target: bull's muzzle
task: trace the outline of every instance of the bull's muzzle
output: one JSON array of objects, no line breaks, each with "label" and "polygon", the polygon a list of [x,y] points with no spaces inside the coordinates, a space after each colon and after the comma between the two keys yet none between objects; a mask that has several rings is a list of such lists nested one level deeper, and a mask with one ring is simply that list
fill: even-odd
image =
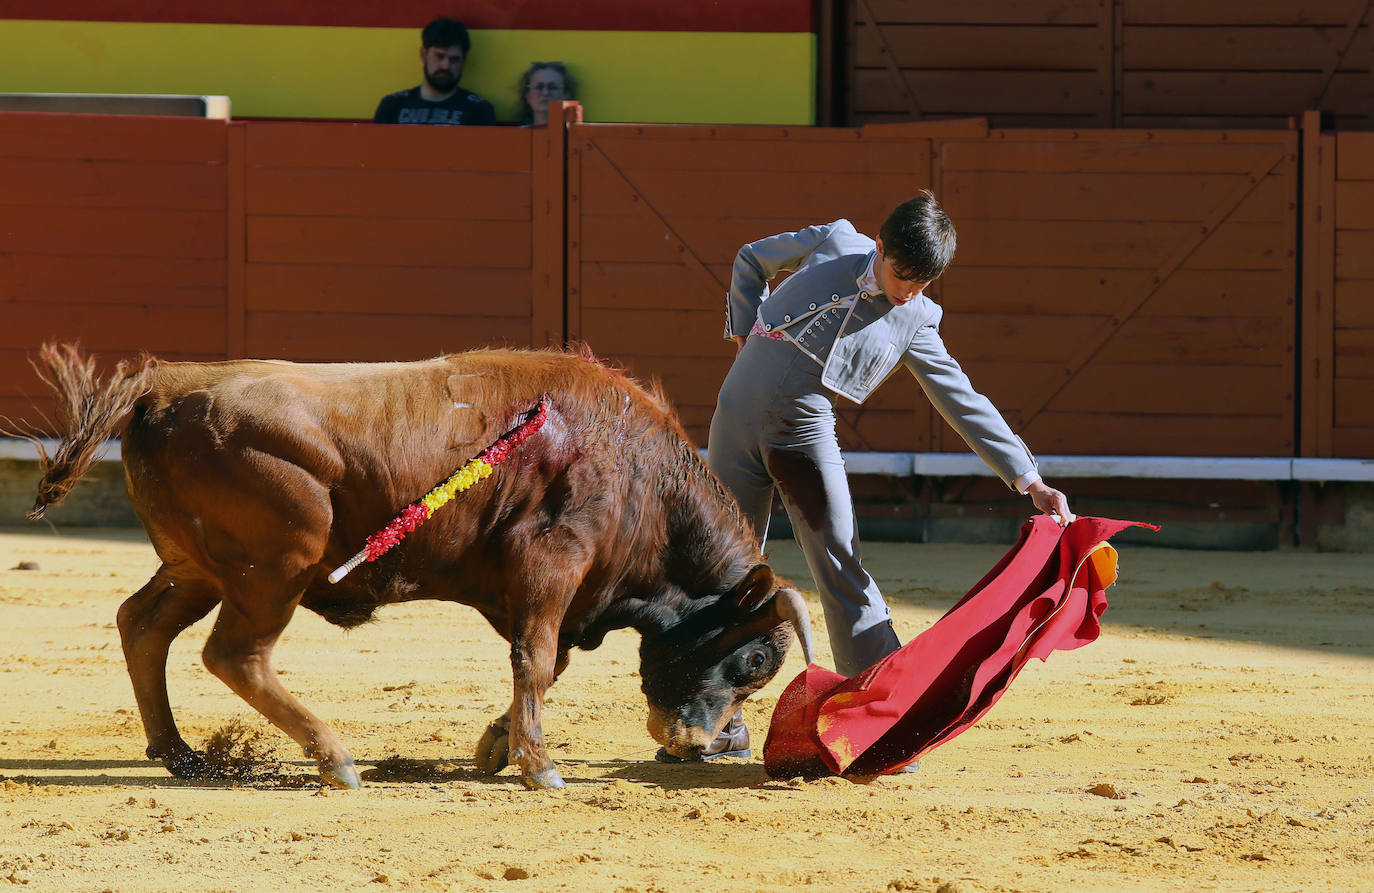
[{"label": "bull's muzzle", "polygon": [[[651,707],[646,725],[650,735],[658,743],[671,755],[680,759],[692,760],[698,757],[715,739],[720,730],[713,731],[700,726],[688,725],[679,717],[671,717],[655,707]],[[722,728],[729,718],[728,712],[722,719]]]}]

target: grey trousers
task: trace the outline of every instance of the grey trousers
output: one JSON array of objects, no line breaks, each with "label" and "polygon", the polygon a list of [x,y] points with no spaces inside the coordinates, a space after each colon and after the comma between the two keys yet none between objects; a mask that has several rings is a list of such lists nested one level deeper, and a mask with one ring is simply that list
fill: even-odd
[{"label": "grey trousers", "polygon": [[875,582],[862,567],[852,500],[835,431],[834,395],[820,383],[821,367],[792,344],[755,336],[747,340],[722,386],[710,429],[707,463],[734,496],[765,544],[774,490],[778,490],[821,597],[837,672],[853,677],[900,646],[887,607]]}]

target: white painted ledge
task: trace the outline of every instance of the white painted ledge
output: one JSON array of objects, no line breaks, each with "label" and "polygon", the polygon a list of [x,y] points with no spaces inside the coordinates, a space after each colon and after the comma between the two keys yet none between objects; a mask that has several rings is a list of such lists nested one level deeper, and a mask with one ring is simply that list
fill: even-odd
[{"label": "white painted ledge", "polygon": [[1299,458],[1292,460],[1293,468],[1292,479],[1302,481],[1374,481],[1374,459]]},{"label": "white painted ledge", "polygon": [[[26,440],[15,438],[0,438],[0,459],[28,461],[36,461],[39,457],[38,452],[34,446]],[[119,440],[111,440],[106,442],[102,461],[120,461],[122,457]],[[57,439],[45,438],[40,440],[50,456],[55,451],[58,443]]]},{"label": "white painted ledge", "polygon": [[[1038,456],[1040,474],[1051,481],[1061,478],[1139,478],[1162,479],[1311,481],[1332,482],[1374,482],[1374,459],[1157,456],[1090,456],[1044,455]],[[993,476],[993,472],[972,453],[849,452],[844,457],[848,474],[901,477],[918,476]],[[0,459],[36,461],[38,452],[28,441],[0,437]],[[120,461],[121,455],[119,440],[109,440],[103,461]],[[50,453],[55,449],[57,441],[46,438],[43,443]]]},{"label": "white painted ledge", "polygon": [[[1374,460],[1370,459],[1158,456],[1091,456],[1039,455],[1039,472],[1047,479],[1066,478],[1107,478],[1228,480],[1319,481],[1374,482]],[[993,472],[974,455],[947,453],[912,453],[912,474],[920,476],[992,476]],[[856,454],[892,456],[901,454]],[[857,473],[884,473],[877,471],[862,471]]]},{"label": "white painted ledge", "polygon": [[175,116],[230,120],[230,97],[223,95],[64,93],[7,93],[0,93],[0,111],[55,112],[69,114],[112,114]]},{"label": "white painted ledge", "polygon": [[[1089,456],[1041,455],[1037,457],[1041,475],[1050,481],[1060,478],[1106,478],[1228,480],[1331,481],[1374,482],[1374,461],[1370,459],[1158,456]],[[850,472],[876,474],[895,473],[865,469],[863,457],[908,455],[912,459],[909,474],[920,476],[993,476],[993,472],[973,454],[936,453],[909,454],[851,454],[859,461],[853,462],[845,456]],[[896,464],[890,459],[885,463],[889,467]]]},{"label": "white painted ledge", "polygon": [[[1070,478],[1102,478],[1307,481],[1374,481],[1374,459],[1300,459],[1257,457],[1113,456],[1039,455],[1039,472],[1047,479]],[[960,476],[994,476],[993,471],[972,453],[849,452],[844,454],[847,472],[858,475],[955,477]]]},{"label": "white painted ledge", "polygon": [[[1278,458],[1214,457],[1096,456],[1039,455],[1037,459],[1041,475],[1047,479],[1063,478],[1108,477],[1175,479],[1292,480],[1292,459]],[[973,454],[928,453],[913,455],[913,475],[954,476],[959,475],[992,476],[993,472]]]}]

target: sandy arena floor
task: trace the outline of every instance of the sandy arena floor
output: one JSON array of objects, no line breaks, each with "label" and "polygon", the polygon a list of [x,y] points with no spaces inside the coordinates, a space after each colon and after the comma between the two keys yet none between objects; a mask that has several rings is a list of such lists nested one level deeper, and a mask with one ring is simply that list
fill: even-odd
[{"label": "sandy arena floor", "polygon": [[[636,891],[727,890],[961,891],[1052,890],[1372,890],[1374,878],[1374,555],[1200,553],[1125,547],[1100,641],[1030,666],[981,724],[923,759],[922,771],[861,786],[833,778],[811,783],[770,781],[758,761],[724,760],[696,768],[655,764],[638,686],[636,635],[616,632],[596,653],[578,653],[549,698],[544,728],[569,787],[557,794],[526,793],[510,770],[492,779],[474,773],[470,756],[481,731],[510,700],[507,648],[471,609],[422,602],[385,611],[381,621],[347,634],[302,611],[276,652],[286,683],[338,731],[372,779],[357,793],[322,789],[295,747],[200,666],[209,619],[176,642],[168,668],[173,704],[184,735],[197,746],[236,718],[265,733],[285,767],[275,780],[241,785],[179,782],[143,758],[144,745],[114,623],[118,603],[150,576],[156,561],[140,531],[51,531],[39,527],[0,531],[0,881],[39,890],[171,890],[388,889]],[[1000,557],[1001,547],[869,544],[867,563],[892,600],[898,630],[908,638],[929,624]],[[759,747],[776,695],[802,665],[795,654],[778,678],[745,708]],[[810,583],[792,543],[777,543],[773,565],[793,579]],[[372,768],[393,755],[415,762],[389,771]]]}]

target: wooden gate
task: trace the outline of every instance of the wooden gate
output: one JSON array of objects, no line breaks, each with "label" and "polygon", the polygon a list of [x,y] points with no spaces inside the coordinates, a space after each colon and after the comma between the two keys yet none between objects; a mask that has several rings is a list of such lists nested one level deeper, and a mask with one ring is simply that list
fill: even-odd
[{"label": "wooden gate", "polygon": [[[1294,446],[1295,259],[1298,137],[1297,132],[994,131],[984,140],[945,140],[936,144],[939,191],[960,232],[959,255],[944,279],[945,339],[979,388],[988,394],[1037,452],[1080,454],[1289,456]],[[953,433],[941,426],[936,449],[963,449]]]},{"label": "wooden gate", "polygon": [[[860,231],[874,233],[892,206],[931,183],[929,139],[919,136],[920,125],[881,132],[767,127],[639,126],[576,124],[569,135],[568,331],[571,338],[584,340],[599,355],[623,364],[636,375],[660,379],[695,441],[704,445],[715,398],[735,352],[734,342],[724,340],[725,298],[736,253],[745,242],[848,216]],[[928,414],[915,382],[904,374],[861,406],[841,409],[840,438],[845,449],[888,451],[926,450],[930,444]]]}]

